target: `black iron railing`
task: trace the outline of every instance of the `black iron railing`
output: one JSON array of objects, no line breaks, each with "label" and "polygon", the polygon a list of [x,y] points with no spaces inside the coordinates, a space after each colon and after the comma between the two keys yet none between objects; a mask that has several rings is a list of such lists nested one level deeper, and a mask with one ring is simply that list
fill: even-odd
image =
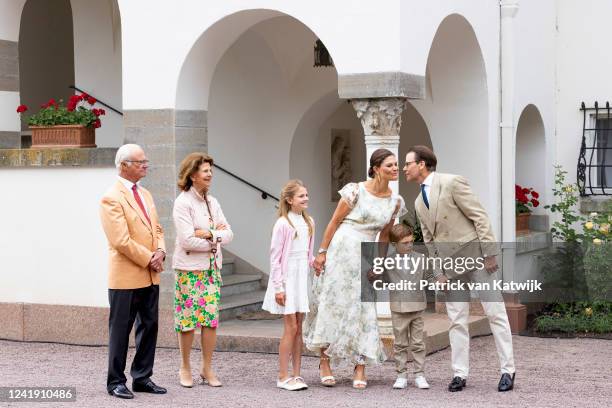
[{"label": "black iron railing", "polygon": [[123,116],[123,113],[117,109],[98,99],[96,96],[73,85],[71,85],[68,87],[82,93],[86,93],[91,96],[95,98],[96,98],[97,103],[104,106],[110,110],[122,116]]},{"label": "black iron railing", "polygon": [[582,140],[577,168],[577,181],[581,196],[605,196],[612,195],[612,114],[609,102],[605,103],[605,108],[600,108],[597,101],[593,107],[586,107],[583,101],[580,109],[583,113],[583,127]]},{"label": "black iron railing", "polygon": [[[237,180],[247,185],[261,193],[261,198],[264,199],[270,198],[278,202],[280,201],[278,198],[253,184],[237,175],[222,167],[216,164],[212,166],[218,169]],[[70,86],[70,88],[82,93],[84,92],[93,97],[96,98],[97,102],[120,115],[123,116],[123,112],[122,112],[99,100],[96,96],[89,93],[75,86]]]}]

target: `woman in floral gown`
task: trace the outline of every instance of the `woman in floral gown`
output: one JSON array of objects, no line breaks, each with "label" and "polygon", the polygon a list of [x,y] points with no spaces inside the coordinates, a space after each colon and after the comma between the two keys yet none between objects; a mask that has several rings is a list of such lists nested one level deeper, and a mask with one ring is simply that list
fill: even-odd
[{"label": "woman in floral gown", "polygon": [[315,260],[315,273],[310,311],[305,320],[303,329],[307,348],[320,353],[320,371],[322,385],[333,386],[336,382],[331,372],[330,359],[332,363],[349,362],[355,365],[353,384],[354,388],[366,388],[365,365],[382,363],[386,357],[380,340],[375,303],[361,302],[361,242],[375,241],[379,232],[379,241],[387,241],[389,231],[395,219],[406,212],[403,199],[391,190],[388,183],[398,179],[397,157],[387,149],[378,149],[370,156],[369,181],[348,184],[339,191],[341,198],[331,220],[326,228],[319,252]]}]

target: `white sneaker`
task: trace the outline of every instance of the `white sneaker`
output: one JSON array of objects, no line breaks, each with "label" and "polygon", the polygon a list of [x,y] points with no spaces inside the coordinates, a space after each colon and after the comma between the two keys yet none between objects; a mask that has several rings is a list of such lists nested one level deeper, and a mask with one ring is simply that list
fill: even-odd
[{"label": "white sneaker", "polygon": [[282,381],[278,380],[277,381],[277,387],[285,390],[292,391],[297,391],[303,389],[304,389],[305,384],[294,381],[295,380],[292,376]]},{"label": "white sneaker", "polygon": [[398,377],[393,385],[393,389],[404,389],[408,386],[408,382],[407,378],[399,377]]},{"label": "white sneaker", "polygon": [[417,376],[415,379],[415,384],[417,388],[422,389],[429,389],[430,387],[425,377],[423,376]]}]

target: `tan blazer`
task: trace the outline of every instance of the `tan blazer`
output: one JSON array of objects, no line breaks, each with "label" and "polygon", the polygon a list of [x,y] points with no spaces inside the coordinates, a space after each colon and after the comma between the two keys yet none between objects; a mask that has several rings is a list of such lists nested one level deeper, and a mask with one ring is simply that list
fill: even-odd
[{"label": "tan blazer", "polygon": [[[497,255],[499,250],[488,216],[478,199],[473,193],[466,179],[462,176],[435,172],[429,194],[428,199],[430,206],[429,210],[425,205],[421,194],[415,199],[415,208],[419,218],[425,243],[434,243],[437,256],[446,257],[479,257]],[[441,272],[434,269],[434,275],[438,276]]]},{"label": "tan blazer", "polygon": [[126,188],[121,182],[117,181],[105,194],[101,200],[100,209],[101,222],[109,244],[109,273],[108,284],[110,289],[133,289],[147,287],[153,284],[159,284],[160,280],[159,274],[149,270],[148,266],[154,251],[160,248],[165,251],[164,237],[152,196],[147,190],[139,186],[139,192],[147,207],[152,225],[149,224],[145,216],[134,198],[133,193]]}]

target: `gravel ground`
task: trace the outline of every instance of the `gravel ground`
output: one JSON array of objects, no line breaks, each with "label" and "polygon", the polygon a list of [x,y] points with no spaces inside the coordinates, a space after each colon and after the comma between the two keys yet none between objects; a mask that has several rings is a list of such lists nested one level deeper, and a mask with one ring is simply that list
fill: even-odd
[{"label": "gravel ground", "polygon": [[[157,384],[168,388],[168,394],[160,396],[136,393],[135,399],[126,401],[110,397],[105,390],[107,348],[103,347],[72,346],[56,344],[0,341],[0,386],[74,386],[77,390],[77,401],[72,403],[12,403],[0,402],[0,406],[24,407],[28,406],[109,407],[148,406],[153,407],[309,407],[485,407],[610,407],[610,390],[612,386],[612,341],[585,339],[545,339],[514,336],[515,353],[517,362],[517,378],[514,392],[498,393],[496,388],[499,377],[494,342],[491,336],[472,339],[471,356],[471,375],[466,389],[458,393],[448,393],[446,387],[451,378],[449,348],[428,356],[426,363],[426,374],[432,388],[428,390],[419,390],[412,386],[405,390],[390,389],[395,377],[393,364],[389,363],[368,370],[369,385],[365,391],[355,390],[350,387],[351,369],[346,367],[335,370],[339,384],[333,388],[324,388],[318,384],[317,358],[304,357],[302,374],[311,387],[307,390],[296,393],[275,389],[277,355],[248,353],[220,352],[215,354],[215,363],[218,374],[224,385],[221,389],[198,385],[191,389],[181,388],[178,384],[178,349],[158,349],[153,379]],[[194,375],[199,363],[199,352],[194,349],[193,360]],[[132,359],[134,350],[130,350],[128,362]]]}]

